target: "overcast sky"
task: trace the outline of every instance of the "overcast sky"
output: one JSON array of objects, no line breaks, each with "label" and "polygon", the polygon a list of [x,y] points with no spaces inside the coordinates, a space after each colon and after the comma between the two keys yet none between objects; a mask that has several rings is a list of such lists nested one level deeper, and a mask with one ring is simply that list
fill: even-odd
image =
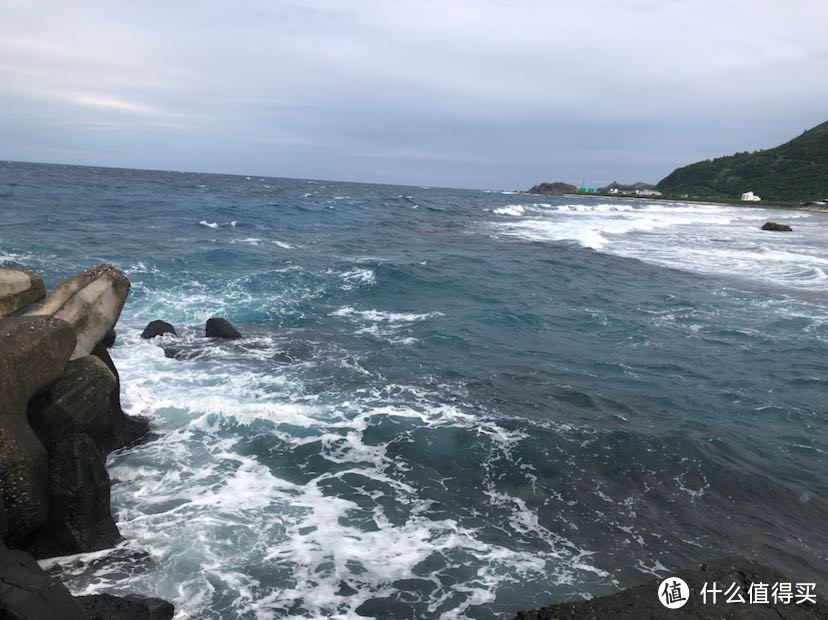
[{"label": "overcast sky", "polygon": [[0,0],[0,155],[2,159],[464,187],[522,189],[544,179],[593,184],[659,180],[677,166],[713,156],[777,145],[828,118],[828,0],[287,0],[165,1]]}]

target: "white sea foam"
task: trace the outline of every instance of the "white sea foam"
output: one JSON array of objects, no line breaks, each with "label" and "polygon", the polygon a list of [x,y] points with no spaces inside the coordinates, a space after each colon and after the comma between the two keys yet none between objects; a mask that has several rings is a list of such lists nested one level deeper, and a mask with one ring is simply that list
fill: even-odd
[{"label": "white sea foam", "polygon": [[0,247],[0,264],[5,264],[30,265],[35,261],[35,257],[32,253],[24,252],[19,252],[3,251]]},{"label": "white sea foam", "polygon": [[[509,549],[455,518],[430,516],[431,499],[402,475],[407,465],[389,452],[393,438],[378,442],[365,436],[380,420],[395,420],[435,434],[447,428],[485,438],[492,460],[509,457],[526,437],[522,431],[505,429],[498,421],[464,412],[456,406],[432,403],[427,393],[417,387],[389,385],[385,390],[406,393],[408,403],[391,404],[369,394],[326,405],[306,396],[302,384],[285,376],[258,373],[226,350],[215,360],[178,361],[166,358],[159,346],[139,339],[140,322],[126,323],[112,352],[120,370],[125,406],[129,413],[153,416],[160,437],[108,458],[117,523],[127,540],[116,549],[54,560],[71,587],[79,593],[140,591],[174,600],[179,618],[218,617],[212,610],[219,600],[225,616],[268,618],[291,616],[359,618],[356,610],[366,601],[395,593],[394,581],[414,580],[434,583],[424,603],[434,616],[463,619],[477,606],[491,603],[500,586],[553,576],[560,583],[576,582],[578,573],[595,573],[587,552],[545,529],[525,500],[489,486],[491,501],[505,511],[503,531],[542,542],[524,550]],[[397,313],[343,307],[334,315],[361,322],[408,325],[436,317],[440,313]],[[329,466],[296,476],[268,462],[311,448]],[[274,442],[273,454],[244,447],[258,433]],[[270,356],[280,345],[269,337],[260,337],[248,345]],[[473,561],[476,570],[464,581],[443,578],[443,572],[457,570]],[[368,512],[373,526],[366,528],[353,519],[363,513],[366,500],[376,506]],[[354,488],[353,497],[330,491],[338,485]],[[396,503],[407,517],[386,509],[386,502]],[[135,557],[135,552],[149,552],[149,564]],[[444,559],[424,569],[435,554]],[[279,581],[261,576],[280,574]]]},{"label": "white sea foam", "polygon": [[524,206],[519,204],[515,205],[506,205],[506,206],[493,209],[493,213],[500,215],[521,216],[525,214],[526,210]]},{"label": "white sea foam", "polygon": [[359,268],[341,273],[340,276],[344,282],[342,286],[343,290],[350,290],[357,286],[373,285],[376,281],[376,277],[373,270],[365,268]]},{"label": "white sea foam", "polygon": [[434,317],[442,316],[441,312],[419,313],[398,313],[374,310],[357,310],[350,306],[344,306],[330,314],[333,316],[360,319],[372,322],[397,323],[407,323],[425,320]]},{"label": "white sea foam", "polygon": [[[705,204],[618,201],[541,205],[536,204],[510,205],[493,210],[494,214],[510,216],[510,220],[491,223],[497,234],[535,241],[571,241],[589,248],[671,267],[706,273],[721,273],[754,279],[761,279],[802,289],[817,287],[828,290],[828,214]],[[793,221],[794,233],[777,234],[759,230],[766,220]]]},{"label": "white sea foam", "polygon": [[213,229],[218,229],[219,227],[218,223],[216,222],[207,222],[206,220],[202,220],[198,222],[198,224]]}]

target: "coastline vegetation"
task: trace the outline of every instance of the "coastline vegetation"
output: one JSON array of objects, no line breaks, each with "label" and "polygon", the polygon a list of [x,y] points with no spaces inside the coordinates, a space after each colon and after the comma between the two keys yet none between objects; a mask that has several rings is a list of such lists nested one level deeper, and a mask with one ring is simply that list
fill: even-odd
[{"label": "coastline vegetation", "polygon": [[791,203],[820,200],[828,197],[828,122],[824,122],[786,143],[774,148],[752,152],[742,152],[699,162],[676,169],[655,186],[665,197],[722,201],[738,201],[743,192],[752,191],[759,195],[763,201],[771,201],[782,206]]}]

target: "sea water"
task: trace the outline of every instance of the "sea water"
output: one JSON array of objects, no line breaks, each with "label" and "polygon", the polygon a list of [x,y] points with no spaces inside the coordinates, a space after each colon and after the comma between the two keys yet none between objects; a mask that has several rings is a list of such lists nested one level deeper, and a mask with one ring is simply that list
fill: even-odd
[{"label": "sea water", "polygon": [[[49,286],[103,261],[112,263],[129,275],[132,285],[111,354],[120,371],[125,410],[152,418],[152,440],[109,456],[113,511],[125,541],[113,550],[44,562],[77,593],[141,593],[171,599],[180,618],[493,618],[556,601],[599,596],[728,554],[739,553],[781,569],[794,581],[825,583],[828,576],[828,322],[828,214],[729,206],[564,197],[254,177],[2,163],[0,167],[0,263],[37,270]],[[203,322],[212,315],[226,317],[246,336],[240,341],[206,341]],[[139,332],[153,318],[172,322],[180,335],[142,342]],[[767,219],[790,223],[791,234],[760,231]],[[164,346],[186,352],[180,359],[165,357]]]}]

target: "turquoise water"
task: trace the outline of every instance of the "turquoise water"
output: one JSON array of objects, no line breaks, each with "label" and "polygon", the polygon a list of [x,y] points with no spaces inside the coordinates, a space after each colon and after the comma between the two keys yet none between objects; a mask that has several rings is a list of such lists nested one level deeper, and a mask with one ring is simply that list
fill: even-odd
[{"label": "turquoise water", "polygon": [[[37,269],[49,286],[99,262],[113,262],[133,283],[112,353],[121,373],[125,409],[154,418],[155,440],[110,456],[114,512],[127,541],[113,550],[50,562],[75,592],[142,592],[172,599],[181,618],[361,617],[394,618],[493,618],[554,601],[600,595],[729,553],[739,553],[776,566],[795,580],[824,582],[828,572],[828,431],[826,425],[828,394],[828,214],[730,207],[261,178],[1,163],[0,168],[0,262]],[[137,337],[147,321],[159,318],[175,323],[190,359],[167,359],[161,346]],[[236,343],[203,342],[203,323],[210,316],[225,316],[247,336]],[[767,218],[792,224],[790,235],[759,231]]]}]

